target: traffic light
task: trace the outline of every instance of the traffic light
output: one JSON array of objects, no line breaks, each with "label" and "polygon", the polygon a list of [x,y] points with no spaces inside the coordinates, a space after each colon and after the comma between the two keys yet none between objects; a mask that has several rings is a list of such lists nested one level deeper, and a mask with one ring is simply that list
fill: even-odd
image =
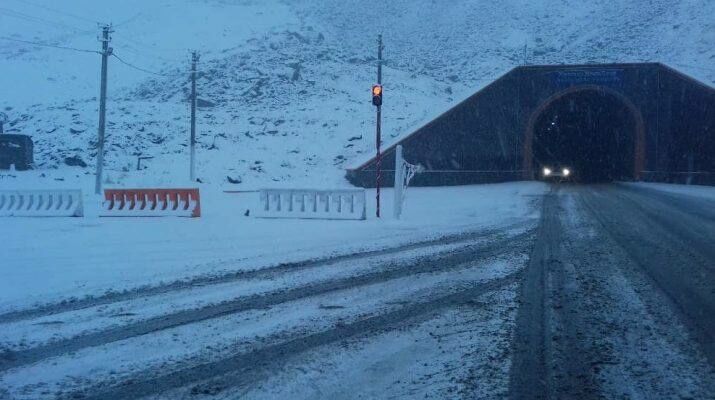
[{"label": "traffic light", "polygon": [[382,85],[373,85],[372,90],[372,104],[375,106],[380,106],[382,105],[383,97],[383,89]]}]

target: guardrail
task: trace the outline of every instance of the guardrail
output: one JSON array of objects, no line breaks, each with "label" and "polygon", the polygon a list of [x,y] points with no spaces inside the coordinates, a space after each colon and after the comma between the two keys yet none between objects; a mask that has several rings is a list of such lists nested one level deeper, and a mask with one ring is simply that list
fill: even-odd
[{"label": "guardrail", "polygon": [[366,210],[365,191],[360,189],[334,190],[288,189],[264,189],[259,191],[259,207],[253,214],[260,218],[284,218],[317,219],[360,220],[366,220]]},{"label": "guardrail", "polygon": [[199,189],[105,189],[105,199],[100,217],[140,217],[163,216],[200,217],[201,213]]},{"label": "guardrail", "polygon": [[83,203],[81,190],[19,190],[5,191],[0,191],[0,217],[79,217],[83,216]]}]

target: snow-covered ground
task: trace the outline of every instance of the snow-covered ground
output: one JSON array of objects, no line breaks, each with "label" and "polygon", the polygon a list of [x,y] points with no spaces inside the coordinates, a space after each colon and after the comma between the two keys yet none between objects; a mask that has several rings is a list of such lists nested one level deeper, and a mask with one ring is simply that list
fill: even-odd
[{"label": "snow-covered ground", "polygon": [[0,311],[26,307],[32,304],[100,294],[195,277],[263,267],[282,262],[324,257],[329,255],[397,245],[475,229],[502,228],[535,218],[539,214],[534,205],[546,188],[542,183],[532,182],[448,188],[409,188],[403,218],[398,221],[391,218],[392,190],[384,190],[385,219],[374,219],[374,191],[368,191],[368,221],[269,220],[243,216],[246,210],[253,208],[258,199],[256,192],[228,194],[208,185],[201,187],[202,219],[170,218],[97,218],[101,200],[90,193],[91,179],[56,181],[50,177],[24,177],[38,172],[17,173],[16,185],[23,186],[23,182],[50,182],[56,186],[85,188],[85,218],[6,218],[0,226],[0,235],[3,239],[2,279],[0,283]]}]

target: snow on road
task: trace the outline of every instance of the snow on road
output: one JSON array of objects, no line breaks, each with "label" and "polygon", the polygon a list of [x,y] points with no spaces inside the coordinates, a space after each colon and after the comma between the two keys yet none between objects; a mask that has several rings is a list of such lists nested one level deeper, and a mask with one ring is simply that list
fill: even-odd
[{"label": "snow on road", "polygon": [[130,379],[140,371],[144,379],[152,375],[163,375],[189,365],[211,362],[234,354],[246,352],[277,340],[285,340],[327,330],[336,324],[347,324],[371,315],[377,315],[396,310],[405,304],[457,291],[473,282],[483,282],[506,275],[517,270],[524,258],[465,266],[460,270],[451,270],[441,273],[415,275],[389,281],[327,294],[318,298],[309,298],[277,305],[267,310],[252,310],[210,320],[163,330],[151,335],[143,335],[96,347],[87,348],[65,356],[48,358],[41,362],[7,372],[0,381],[15,394],[28,393],[28,399],[37,394],[34,388],[38,385],[52,392],[86,386],[89,382],[110,385],[121,379]]},{"label": "snow on road", "polygon": [[609,237],[603,234],[602,228],[595,223],[574,193],[565,193],[563,197],[562,223],[569,237],[563,241],[567,252],[573,254],[584,253],[578,248],[588,248],[592,257],[575,257],[566,261],[566,279],[573,293],[578,293],[584,300],[567,299],[575,303],[581,303],[572,308],[580,311],[582,323],[589,327],[586,337],[594,343],[589,351],[599,353],[598,359],[594,361],[602,392],[608,393],[610,398],[671,398],[681,396],[702,398],[713,382],[711,372],[705,357],[693,350],[691,343],[694,339],[683,325],[673,320],[672,306],[668,300],[658,295],[649,280],[635,271],[640,267],[629,259],[627,252]]},{"label": "snow on road", "polygon": [[637,399],[712,398],[715,376],[712,366],[713,287],[714,231],[712,202],[629,185],[552,185],[552,191],[545,197],[540,232],[525,272],[516,324],[515,347],[511,370],[512,388],[510,395],[516,398],[633,398]]},{"label": "snow on road", "polygon": [[[3,324],[3,328],[0,332],[0,345],[6,349],[15,350],[41,345],[51,340],[68,339],[78,335],[155,318],[166,314],[207,307],[237,298],[293,289],[300,286],[317,285],[334,280],[344,279],[360,274],[376,273],[383,269],[385,263],[402,264],[433,254],[439,254],[456,250],[464,246],[464,241],[454,244],[426,246],[411,250],[405,250],[395,254],[378,254],[366,257],[359,257],[359,263],[352,259],[331,262],[309,268],[294,267],[281,273],[269,269],[252,279],[234,279],[226,283],[191,285],[154,296],[137,295],[125,300],[91,306],[81,309],[49,314],[32,319],[24,319]],[[503,232],[510,235],[518,234],[524,228],[514,228]],[[486,243],[486,237],[469,241],[473,245]],[[37,325],[45,328],[38,330]]]},{"label": "snow on road", "polygon": [[[388,332],[372,337],[349,340],[338,345],[324,347],[296,359],[283,367],[273,376],[244,393],[244,398],[265,399],[288,398],[292,399],[407,398],[497,398],[507,396],[511,338],[516,310],[513,299],[518,287],[514,285],[485,295],[477,300],[477,305],[468,305],[444,312],[435,318],[404,329]],[[237,397],[235,393],[220,395],[219,399],[232,399]]]},{"label": "snow on road", "polygon": [[[9,219],[9,229],[33,228],[36,240],[47,242],[52,251],[46,254],[28,249],[30,232],[12,236],[25,239],[12,242],[15,251],[2,271],[14,282],[3,281],[3,297],[13,284],[35,285],[32,291],[43,292],[42,303],[61,297],[62,293],[102,294],[104,289],[86,290],[103,285],[117,291],[116,276],[130,276],[124,288],[147,285],[147,268],[161,268],[163,282],[231,271],[258,271],[252,276],[214,284],[181,286],[153,295],[138,291],[135,296],[76,309],[60,304],[50,311],[10,318],[0,314],[0,398],[30,399],[69,395],[78,391],[102,398],[159,394],[173,398],[173,373],[181,377],[183,391],[202,392],[203,376],[222,376],[226,366],[256,357],[266,362],[291,362],[269,355],[282,346],[296,347],[296,354],[313,349],[301,346],[305,337],[319,336],[327,346],[342,338],[341,329],[352,329],[355,340],[365,340],[404,323],[421,325],[413,333],[399,332],[366,340],[379,347],[379,342],[404,344],[407,336],[424,342],[444,340],[429,334],[444,318],[459,332],[445,340],[445,345],[479,361],[466,375],[458,371],[459,359],[444,351],[434,354],[432,365],[424,365],[423,386],[431,380],[430,371],[440,359],[452,363],[455,377],[474,380],[473,373],[499,354],[501,362],[493,365],[494,387],[479,390],[505,391],[506,339],[503,334],[510,317],[502,309],[516,309],[511,300],[497,306],[502,312],[486,315],[468,305],[481,295],[514,297],[516,274],[524,265],[545,185],[534,183],[515,183],[436,190],[432,188],[410,190],[404,220],[332,221],[260,220],[234,213],[236,200],[250,205],[249,196],[219,193],[208,194],[205,219],[100,219],[93,215],[83,219]],[[189,268],[160,257],[178,251],[193,251],[195,237],[209,235],[201,230],[224,229],[230,233],[220,239],[243,244],[233,247],[214,238],[211,255]],[[38,266],[49,264],[68,276],[66,286],[41,286],[31,277],[45,274]],[[281,261],[359,252],[334,262],[314,262],[293,270],[270,265]],[[111,248],[119,259],[110,266],[114,276],[106,277],[105,273],[87,274]],[[463,345],[458,338],[478,331],[491,332],[490,339]],[[495,319],[485,327],[461,332],[458,327],[482,318]],[[8,310],[27,308],[29,303],[5,297]],[[416,362],[428,355],[424,352],[415,359],[409,347],[402,349],[406,362]],[[160,239],[142,243],[160,227],[158,220],[170,226],[161,231]],[[133,259],[125,256],[113,238],[122,238],[120,245],[132,250]],[[87,242],[107,245],[98,255]],[[242,257],[251,262],[228,263],[225,259]],[[64,261],[51,263],[58,253],[64,254]],[[244,225],[253,232],[233,229]],[[250,386],[263,380],[256,375]],[[27,293],[14,292],[19,300]],[[65,237],[65,242],[55,243],[57,237]],[[88,239],[95,233],[106,236]]]}]

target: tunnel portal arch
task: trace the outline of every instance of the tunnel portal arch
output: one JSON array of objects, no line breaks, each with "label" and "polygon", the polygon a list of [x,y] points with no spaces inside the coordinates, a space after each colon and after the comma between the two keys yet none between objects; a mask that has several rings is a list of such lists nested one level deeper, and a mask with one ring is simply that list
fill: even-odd
[{"label": "tunnel portal arch", "polygon": [[628,97],[617,91],[604,86],[590,85],[579,85],[562,90],[552,95],[545,100],[530,113],[524,134],[522,157],[522,167],[525,179],[534,179],[536,171],[533,170],[534,162],[534,140],[536,123],[543,114],[558,101],[573,95],[593,93],[591,94],[607,95],[621,103],[628,111],[634,120],[633,135],[633,166],[632,175],[635,180],[640,179],[645,165],[645,146],[646,136],[645,125],[642,113]]}]

